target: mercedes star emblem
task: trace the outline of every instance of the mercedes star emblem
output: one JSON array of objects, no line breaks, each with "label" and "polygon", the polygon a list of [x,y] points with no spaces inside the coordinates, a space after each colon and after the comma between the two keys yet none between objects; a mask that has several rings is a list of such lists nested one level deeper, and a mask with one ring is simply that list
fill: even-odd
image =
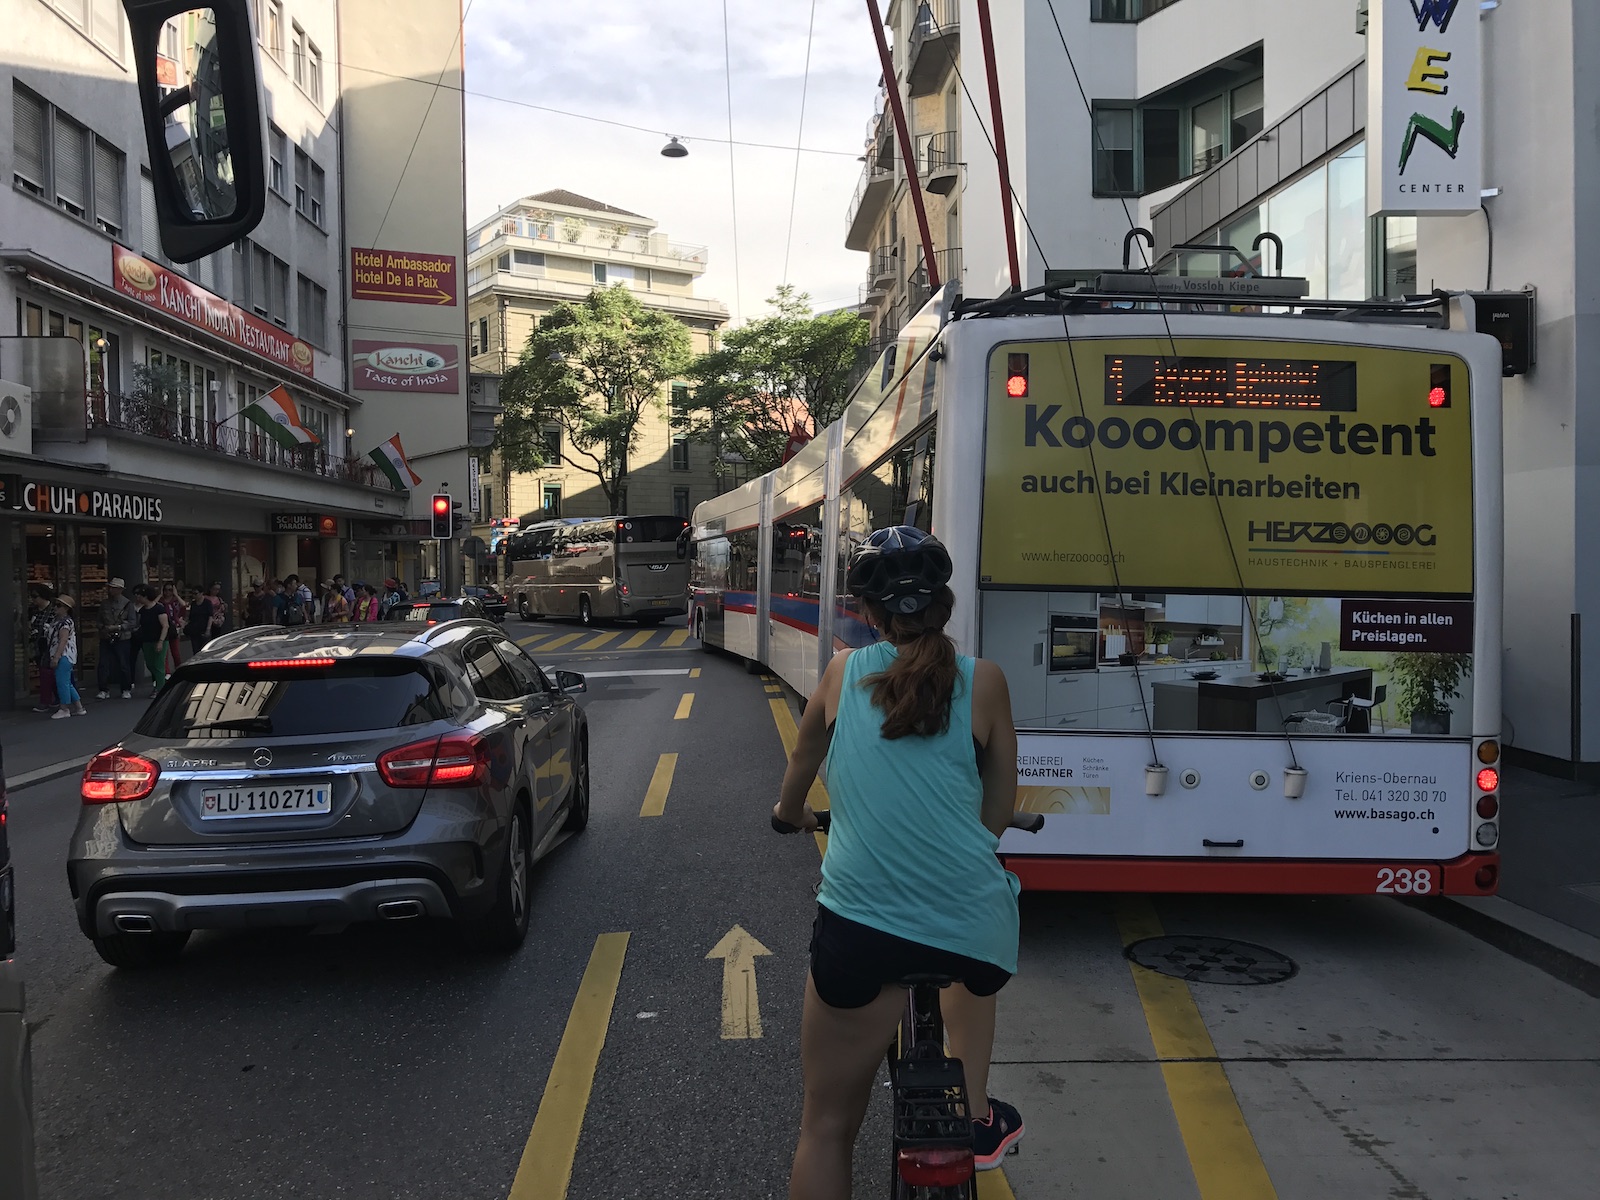
[{"label": "mercedes star emblem", "polygon": [[258,748],[253,752],[252,761],[255,767],[261,769],[265,769],[271,766],[273,759],[272,752],[268,748]]}]

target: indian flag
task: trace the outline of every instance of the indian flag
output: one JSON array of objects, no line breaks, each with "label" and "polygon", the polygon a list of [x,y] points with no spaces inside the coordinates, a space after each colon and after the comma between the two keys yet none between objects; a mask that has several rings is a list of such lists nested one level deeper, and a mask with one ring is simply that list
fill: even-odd
[{"label": "indian flag", "polygon": [[320,444],[320,438],[302,423],[296,404],[285,386],[280,384],[241,411],[241,416],[254,423],[283,447],[289,449]]},{"label": "indian flag", "polygon": [[422,481],[411,467],[404,453],[398,432],[392,438],[381,444],[369,453],[368,457],[376,463],[395,489],[408,491],[418,486]]}]

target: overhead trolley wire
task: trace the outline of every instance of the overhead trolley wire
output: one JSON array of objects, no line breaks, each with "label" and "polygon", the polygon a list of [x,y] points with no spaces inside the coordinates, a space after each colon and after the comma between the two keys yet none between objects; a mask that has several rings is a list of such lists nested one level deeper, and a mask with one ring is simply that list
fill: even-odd
[{"label": "overhead trolley wire", "polygon": [[734,266],[735,305],[742,319],[748,319],[742,307],[740,277],[735,154],[731,89],[731,52],[728,30],[727,0],[722,1],[722,18],[725,65],[725,86],[727,110],[729,161],[730,207],[731,230]]},{"label": "overhead trolley wire", "polygon": [[790,256],[798,187],[798,179],[800,160],[800,146],[803,141],[805,114],[814,31],[816,0],[811,0],[804,70],[803,74],[799,116],[787,230],[785,244],[785,255],[782,282],[788,284]]}]

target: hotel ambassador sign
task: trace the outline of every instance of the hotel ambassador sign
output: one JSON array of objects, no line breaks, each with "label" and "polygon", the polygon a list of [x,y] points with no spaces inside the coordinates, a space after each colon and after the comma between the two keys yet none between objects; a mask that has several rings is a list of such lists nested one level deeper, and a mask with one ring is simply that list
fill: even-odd
[{"label": "hotel ambassador sign", "polygon": [[1372,0],[1368,33],[1367,195],[1369,215],[1460,215],[1481,208],[1485,106],[1483,93],[1480,18],[1477,0]]}]

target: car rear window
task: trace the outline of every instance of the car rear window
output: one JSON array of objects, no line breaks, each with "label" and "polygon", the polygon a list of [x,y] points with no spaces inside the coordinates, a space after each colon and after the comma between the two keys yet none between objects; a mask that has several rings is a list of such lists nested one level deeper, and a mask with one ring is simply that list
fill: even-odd
[{"label": "car rear window", "polygon": [[440,622],[456,619],[468,614],[464,613],[461,605],[453,603],[421,603],[406,607],[399,607],[392,611],[391,619],[417,623]]},{"label": "car rear window", "polygon": [[278,737],[308,736],[380,730],[427,723],[451,716],[467,701],[457,684],[413,662],[343,662],[327,668],[279,667],[258,670],[245,663],[207,664],[183,668],[137,724],[136,733],[160,739]]}]

